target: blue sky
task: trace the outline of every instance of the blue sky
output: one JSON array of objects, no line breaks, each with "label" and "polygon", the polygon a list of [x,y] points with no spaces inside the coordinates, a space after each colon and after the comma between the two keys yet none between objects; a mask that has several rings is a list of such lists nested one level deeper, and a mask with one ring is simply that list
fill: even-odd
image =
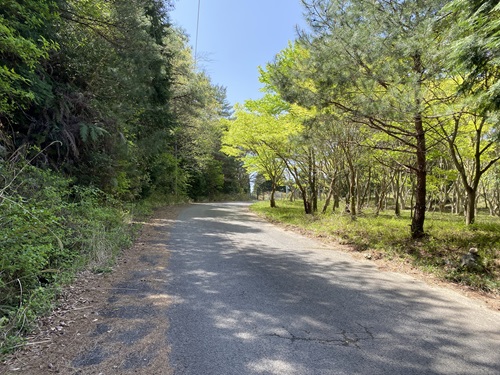
[{"label": "blue sky", "polygon": [[[247,99],[256,99],[262,96],[260,91],[261,85],[258,79],[258,66],[263,66],[274,59],[275,55],[287,46],[288,41],[296,38],[296,25],[304,25],[302,14],[303,10],[300,0],[201,0],[198,45],[199,64],[208,74],[212,78],[212,82],[226,87],[228,100],[233,105],[237,102],[241,103]],[[175,10],[170,14],[171,20],[174,24],[183,28],[190,36],[191,44],[194,50],[197,20],[198,0],[174,0]]]}]

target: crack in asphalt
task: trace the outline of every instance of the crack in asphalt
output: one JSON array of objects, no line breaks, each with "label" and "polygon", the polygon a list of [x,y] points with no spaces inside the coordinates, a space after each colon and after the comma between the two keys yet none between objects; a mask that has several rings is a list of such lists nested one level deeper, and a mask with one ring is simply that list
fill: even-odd
[{"label": "crack in asphalt", "polygon": [[273,333],[264,335],[270,337],[276,337],[281,339],[290,340],[292,344],[297,341],[311,342],[315,342],[321,344],[336,344],[336,346],[345,346],[354,347],[358,349],[361,349],[358,344],[360,341],[375,340],[373,333],[366,327],[358,323],[355,323],[362,328],[363,328],[364,332],[350,332],[343,330],[333,335],[341,335],[341,338],[330,338],[332,339],[325,338],[303,337],[295,335],[283,326],[283,328],[288,334],[289,336],[281,335],[277,333]]}]

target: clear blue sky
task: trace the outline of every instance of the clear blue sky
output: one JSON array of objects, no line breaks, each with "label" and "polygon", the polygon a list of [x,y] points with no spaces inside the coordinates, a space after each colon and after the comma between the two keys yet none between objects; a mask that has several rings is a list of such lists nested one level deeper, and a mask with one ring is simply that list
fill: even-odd
[{"label": "clear blue sky", "polygon": [[[263,66],[274,59],[275,55],[287,46],[289,40],[296,39],[296,25],[304,25],[302,14],[303,10],[300,0],[201,0],[198,42],[198,54],[201,68],[205,70],[211,78],[212,82],[226,87],[228,100],[233,105],[237,102],[241,103],[247,99],[257,99],[262,95],[259,90],[262,86],[258,80],[258,66]],[[174,0],[175,10],[170,14],[171,20],[174,24],[183,28],[190,37],[191,44],[194,50],[196,31],[198,4],[198,0]]]}]

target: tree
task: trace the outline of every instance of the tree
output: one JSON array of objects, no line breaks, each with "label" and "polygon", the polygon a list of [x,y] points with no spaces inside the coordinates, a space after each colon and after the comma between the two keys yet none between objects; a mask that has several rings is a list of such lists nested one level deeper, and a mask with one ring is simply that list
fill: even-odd
[{"label": "tree", "polygon": [[498,126],[498,115],[500,108],[500,7],[497,1],[453,0],[441,10],[442,20],[437,24],[447,44],[441,55],[446,64],[449,79],[443,82],[441,89],[444,106],[440,111],[441,116],[445,117],[438,128],[440,136],[448,147],[450,155],[459,175],[467,196],[465,209],[467,225],[474,223],[478,190],[482,176],[500,159],[498,152],[499,131]]},{"label": "tree", "polygon": [[450,124],[441,123],[440,130],[444,141],[447,145],[453,162],[467,194],[466,209],[466,225],[473,224],[475,220],[476,204],[478,191],[481,178],[492,166],[500,160],[499,144],[491,137],[492,126],[488,123],[486,118],[477,114],[472,114],[465,112],[458,112],[454,114]]},{"label": "tree", "polygon": [[170,72],[167,49],[162,47],[153,36],[153,18],[162,19],[162,25],[157,25],[165,35],[168,29],[166,13],[158,7],[156,17],[150,10],[151,3],[161,3],[148,0],[136,0],[131,2],[81,1],[59,1],[59,7],[52,7],[55,14],[43,27],[40,41],[52,37],[60,48],[51,50],[35,73],[39,81],[43,82],[44,100],[39,99],[22,108],[17,108],[10,116],[9,124],[12,130],[9,134],[13,149],[33,145],[43,150],[42,156],[36,159],[37,163],[56,168],[76,177],[80,183],[96,185],[111,193],[132,198],[138,197],[148,183],[144,171],[149,164],[149,157],[165,145],[166,129],[172,125],[171,115],[167,104]]},{"label": "tree", "polygon": [[300,130],[295,125],[285,120],[289,107],[276,96],[268,94],[259,100],[250,100],[245,102],[244,106],[237,105],[233,120],[225,120],[223,124],[226,129],[222,140],[223,144],[222,151],[229,155],[237,157],[242,161],[248,173],[258,173],[271,181],[271,188],[270,207],[276,207],[275,196],[276,189],[283,182],[285,163],[280,156],[290,136]]},{"label": "tree", "polygon": [[333,210],[339,207],[340,201],[340,194],[339,190],[340,182],[344,169],[344,162],[342,152],[336,137],[332,135],[329,126],[330,122],[325,121],[325,126],[319,126],[317,132],[315,132],[314,143],[316,147],[318,157],[320,160],[320,165],[319,169],[323,176],[324,186],[327,190],[325,201],[321,212],[325,214],[333,197]]},{"label": "tree", "polygon": [[42,64],[48,57],[50,52],[57,49],[57,45],[53,38],[51,27],[58,18],[56,11],[56,4],[50,0],[32,0],[20,2],[5,1],[0,9],[0,123],[8,117],[12,116],[13,112],[19,107],[24,108],[34,102],[40,103],[47,99],[47,83],[37,73],[41,71]]},{"label": "tree", "polygon": [[460,93],[467,97],[470,105],[481,111],[485,115],[492,114],[500,110],[500,4],[495,0],[452,0],[442,11],[443,20],[440,24],[447,36],[449,45],[443,52],[445,60],[452,71],[459,72],[463,78],[460,88]]},{"label": "tree", "polygon": [[[177,56],[174,69],[174,74],[177,79],[173,88],[172,105],[178,125],[174,135],[175,148],[182,167],[188,175],[188,183],[190,187],[188,191],[189,196],[194,199],[198,196],[214,197],[228,188],[227,182],[230,174],[239,174],[240,165],[236,163],[232,163],[227,156],[220,152],[223,129],[219,120],[232,115],[226,100],[225,88],[212,84],[209,77],[205,73],[187,70],[188,74],[183,75],[182,71],[190,66],[195,67],[189,49]],[[246,181],[238,178],[237,182],[243,184],[233,187],[238,191],[244,190]],[[226,168],[231,165],[237,167],[237,171],[230,171]]]},{"label": "tree", "polygon": [[349,119],[334,113],[328,111],[322,117],[322,129],[314,129],[332,140],[339,149],[343,157],[342,159],[346,166],[348,186],[348,192],[346,204],[346,209],[350,214],[354,220],[358,212],[361,208],[361,188],[359,184],[361,177],[362,164],[370,159],[362,146],[362,141],[367,137],[357,124],[352,124]]},{"label": "tree", "polygon": [[[416,198],[414,215],[412,219],[411,234],[413,238],[423,237],[426,205],[427,150],[426,135],[428,124],[425,114],[429,104],[425,100],[426,85],[439,73],[432,50],[439,47],[430,45],[433,40],[432,20],[441,7],[442,1],[423,2],[417,1],[371,1],[315,0],[303,2],[306,8],[306,18],[312,30],[309,34],[303,33],[300,48],[307,49],[310,57],[301,52],[302,61],[296,63],[287,57],[294,55],[293,51],[284,51],[268,69],[273,83],[287,100],[310,106],[315,105],[322,107],[334,106],[354,123],[362,124],[389,135],[400,143],[399,149],[403,152],[412,152],[415,161],[409,166],[416,176]],[[298,72],[305,72],[307,79],[300,78]],[[302,84],[297,86],[297,76]]]},{"label": "tree", "polygon": [[170,25],[168,17],[170,1],[150,0],[85,1],[66,0],[57,2],[43,1],[8,2],[0,11],[0,45],[1,49],[0,88],[3,92],[0,97],[1,149],[9,156],[18,148],[44,150],[32,161],[41,166],[57,169],[75,178],[76,183],[96,186],[122,199],[132,200],[158,192],[183,196],[188,193],[193,197],[199,194],[214,195],[225,188],[225,173],[237,175],[238,164],[232,163],[219,151],[221,132],[217,120],[229,113],[224,89],[213,85],[205,73],[196,70],[185,35]]}]

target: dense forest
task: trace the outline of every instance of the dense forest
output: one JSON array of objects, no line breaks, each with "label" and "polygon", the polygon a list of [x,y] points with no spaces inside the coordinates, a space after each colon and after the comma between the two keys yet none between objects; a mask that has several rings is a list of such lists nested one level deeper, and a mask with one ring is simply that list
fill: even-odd
[{"label": "dense forest", "polygon": [[99,269],[105,268],[113,256],[130,241],[130,220],[147,206],[248,193],[248,177],[237,160],[220,152],[222,131],[219,119],[231,116],[231,109],[225,98],[225,88],[213,84],[205,73],[197,67],[185,33],[169,23],[170,2],[156,0],[1,0],[0,12],[0,335],[0,352],[17,345],[18,333],[28,330],[33,317],[49,308],[56,286],[68,276],[66,272],[87,265]]},{"label": "dense forest", "polygon": [[[500,216],[500,5],[495,1],[460,0],[396,1],[303,0],[308,29],[300,32],[299,38],[278,54],[275,60],[260,70],[266,94],[262,99],[248,101],[237,107],[234,120],[223,120],[227,128],[223,140],[225,152],[241,159],[248,169],[271,181],[271,206],[275,206],[274,192],[280,186],[287,185],[290,191],[298,191],[306,214],[327,210],[332,200],[333,210],[341,206],[354,218],[368,205],[372,205],[377,213],[387,207],[389,199],[398,217],[402,208],[411,208],[411,237],[425,237],[425,211],[438,210],[464,215],[467,224],[474,224],[479,202],[488,209],[491,215]],[[323,208],[317,206],[321,197]]]}]

